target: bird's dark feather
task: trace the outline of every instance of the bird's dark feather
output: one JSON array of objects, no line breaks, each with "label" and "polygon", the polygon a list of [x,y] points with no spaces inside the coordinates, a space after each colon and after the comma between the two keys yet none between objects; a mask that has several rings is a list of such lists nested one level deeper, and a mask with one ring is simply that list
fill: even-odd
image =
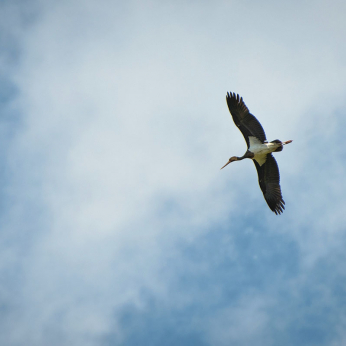
[{"label": "bird's dark feather", "polygon": [[284,205],[285,203],[282,197],[280,185],[280,178],[278,166],[276,161],[272,154],[268,154],[266,161],[261,167],[254,159],[253,161],[256,167],[258,175],[259,184],[262,191],[265,199],[267,203],[271,210],[277,214],[281,214],[285,208]]},{"label": "bird's dark feather", "polygon": [[236,125],[242,133],[244,137],[248,147],[248,149],[250,145],[248,136],[253,136],[259,139],[263,144],[266,140],[266,136],[264,131],[261,125],[257,119],[250,113],[242,98],[238,94],[232,93],[227,93],[226,99],[229,110]]}]

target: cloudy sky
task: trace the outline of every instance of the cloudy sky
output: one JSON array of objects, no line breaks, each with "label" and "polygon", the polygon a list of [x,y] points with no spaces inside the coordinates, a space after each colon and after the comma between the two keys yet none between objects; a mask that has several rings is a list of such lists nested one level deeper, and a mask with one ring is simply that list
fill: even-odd
[{"label": "cloudy sky", "polygon": [[[346,344],[346,154],[343,135],[346,124],[346,4],[344,0],[306,1],[221,1],[1,0],[0,8],[0,344],[14,346],[139,346],[230,346],[322,345],[341,346]],[[225,100],[226,91],[238,92],[265,128],[268,139],[295,140],[277,155],[286,210],[280,217],[270,211],[258,186],[256,170],[250,159],[232,164],[219,171],[231,155],[243,156],[247,145],[230,117]]]}]

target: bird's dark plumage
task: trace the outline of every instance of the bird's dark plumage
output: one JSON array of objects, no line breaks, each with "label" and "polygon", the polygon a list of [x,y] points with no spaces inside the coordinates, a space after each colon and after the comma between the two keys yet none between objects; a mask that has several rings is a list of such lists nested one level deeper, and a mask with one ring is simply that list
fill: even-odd
[{"label": "bird's dark plumage", "polygon": [[280,185],[280,176],[278,166],[276,161],[272,154],[267,154],[267,158],[265,163],[261,167],[256,160],[253,160],[257,170],[259,184],[262,191],[265,199],[270,209],[277,214],[281,214],[285,208],[284,205],[285,203],[282,197]]},{"label": "bird's dark plumage", "polygon": [[226,99],[228,107],[233,119],[235,124],[239,129],[242,133],[244,137],[248,147],[248,149],[250,145],[248,136],[253,136],[259,139],[263,144],[266,140],[266,136],[264,131],[261,125],[257,119],[250,113],[242,98],[238,94],[232,93],[227,93]]},{"label": "bird's dark plumage", "polygon": [[[268,153],[263,164],[261,160],[257,161],[255,155],[252,158],[257,170],[258,176],[259,184],[269,208],[276,214],[281,214],[285,208],[284,205],[285,203],[282,197],[280,185],[280,176],[278,166],[276,161],[272,154]],[[248,150],[250,147],[250,137],[256,137],[262,144],[267,143],[265,133],[260,123],[249,111],[242,98],[238,94],[232,93],[227,93],[226,99],[228,107],[235,124],[242,133],[247,144]],[[291,142],[292,141],[283,142],[276,140],[269,143],[274,143],[279,145],[275,151],[277,152],[283,150],[283,145]],[[241,160],[244,158],[251,158],[251,156],[245,154],[242,158],[235,157],[236,160]],[[232,158],[228,161],[232,163]]]}]

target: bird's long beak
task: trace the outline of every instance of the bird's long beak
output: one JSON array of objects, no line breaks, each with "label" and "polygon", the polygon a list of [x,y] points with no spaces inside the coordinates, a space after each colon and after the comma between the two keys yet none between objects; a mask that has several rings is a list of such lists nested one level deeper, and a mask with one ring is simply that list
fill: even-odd
[{"label": "bird's long beak", "polygon": [[227,166],[230,162],[231,164],[231,161],[230,161],[226,163],[220,170]]},{"label": "bird's long beak", "polygon": [[285,145],[290,143],[294,140],[289,140],[284,142],[281,144]]}]

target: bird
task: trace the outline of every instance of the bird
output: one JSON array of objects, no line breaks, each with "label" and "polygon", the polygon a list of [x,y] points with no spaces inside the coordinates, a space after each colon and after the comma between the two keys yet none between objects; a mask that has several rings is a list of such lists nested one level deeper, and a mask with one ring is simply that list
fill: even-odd
[{"label": "bird", "polygon": [[285,210],[285,203],[282,196],[280,185],[280,178],[279,169],[276,161],[272,154],[274,152],[279,152],[283,150],[283,146],[292,142],[292,140],[285,141],[283,142],[277,139],[270,142],[267,141],[264,130],[262,126],[255,116],[250,113],[242,98],[237,94],[231,92],[227,92],[226,99],[229,111],[235,124],[242,133],[247,144],[247,150],[242,157],[232,156],[228,161],[221,169],[225,168],[229,163],[242,160],[246,158],[252,159],[257,170],[259,185],[266,201],[269,207],[276,215],[280,215]]}]

